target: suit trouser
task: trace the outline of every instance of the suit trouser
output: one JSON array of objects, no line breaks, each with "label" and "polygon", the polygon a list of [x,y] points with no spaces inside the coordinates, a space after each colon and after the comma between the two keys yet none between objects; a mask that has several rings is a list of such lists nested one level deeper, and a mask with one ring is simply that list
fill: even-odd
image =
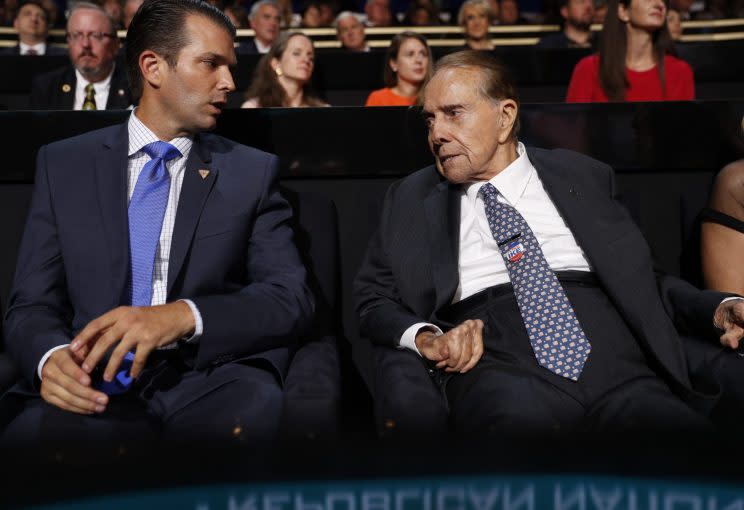
[{"label": "suit trouser", "polygon": [[557,375],[538,365],[519,311],[511,284],[495,286],[450,307],[438,315],[455,325],[466,319],[479,318],[485,322],[484,335],[485,352],[480,362],[468,373],[443,377],[443,384],[449,407],[452,424],[456,430],[531,433],[535,431],[575,432],[628,431],[707,429],[709,421],[675,395],[653,369],[654,361],[644,351],[595,279],[588,273],[574,273],[560,278],[585,333],[591,344],[591,353],[577,382]]},{"label": "suit trouser", "polygon": [[0,438],[0,444],[7,446],[21,446],[48,443],[74,446],[89,443],[137,444],[142,445],[162,439],[176,442],[203,441],[220,443],[235,440],[261,442],[271,439],[277,430],[282,407],[282,390],[275,373],[262,367],[239,363],[230,363],[201,371],[195,370],[178,357],[165,352],[159,361],[148,360],[148,367],[136,381],[127,393],[110,397],[106,411],[100,414],[82,415],[62,410],[47,403],[39,397],[14,396],[21,400],[22,410],[8,425]]}]

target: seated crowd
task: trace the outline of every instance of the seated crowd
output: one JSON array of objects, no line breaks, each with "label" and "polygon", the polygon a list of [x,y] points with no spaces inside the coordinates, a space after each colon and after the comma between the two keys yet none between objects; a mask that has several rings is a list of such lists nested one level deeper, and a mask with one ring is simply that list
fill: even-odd
[{"label": "seated crowd", "polygon": [[[38,445],[41,440],[87,442],[120,440],[230,441],[266,441],[275,437],[282,412],[283,387],[297,343],[310,328],[317,305],[290,223],[293,212],[278,186],[278,158],[211,133],[235,85],[231,70],[238,62],[234,27],[245,17],[257,33],[249,52],[262,53],[242,108],[329,106],[310,87],[316,52],[308,35],[281,29],[294,23],[293,6],[261,0],[249,7],[196,0],[144,0],[125,23],[127,4],[78,2],[70,7],[66,25],[70,66],[35,78],[32,102],[38,108],[88,110],[132,108],[124,123],[45,145],[39,150],[34,192],[5,319],[5,346],[23,377],[0,401],[14,404],[14,414],[0,425],[0,446]],[[520,95],[506,68],[489,51],[484,38],[495,7],[482,0],[466,0],[458,17],[469,47],[435,60],[424,36],[407,30],[394,36],[385,56],[385,88],[370,93],[367,106],[420,104],[433,162],[389,187],[378,226],[352,284],[361,338],[375,354],[370,361],[382,385],[368,382],[376,402],[387,402],[392,392],[415,422],[412,432],[561,437],[589,434],[691,432],[714,435],[719,403],[744,410],[744,360],[735,352],[744,336],[744,287],[734,268],[743,220],[742,162],[727,167],[718,178],[703,233],[703,269],[708,291],[655,271],[646,240],[615,196],[613,169],[573,150],[526,147],[519,139]],[[610,0],[598,43],[586,31],[593,7],[584,0],[567,0],[560,9],[566,26],[561,44],[596,46],[599,51],[576,64],[567,101],[678,100],[695,98],[691,67],[674,56],[664,0]],[[319,1],[303,8],[299,26],[327,24],[336,16],[356,51],[365,51],[357,36],[363,20]],[[385,0],[367,1],[367,23],[392,24]],[[499,19],[520,20],[515,0],[498,1]],[[438,18],[433,8],[409,10],[410,19]],[[118,23],[128,28],[121,61]],[[23,10],[43,4],[28,0],[18,10],[19,28]],[[392,378],[391,365],[406,375]]]}]

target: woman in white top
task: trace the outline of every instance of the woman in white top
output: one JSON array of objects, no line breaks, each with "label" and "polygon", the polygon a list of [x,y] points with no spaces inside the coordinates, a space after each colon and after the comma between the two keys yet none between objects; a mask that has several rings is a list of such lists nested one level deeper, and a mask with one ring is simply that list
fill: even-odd
[{"label": "woman in white top", "polygon": [[302,33],[293,33],[283,32],[272,45],[269,51],[260,60],[255,70],[253,80],[246,94],[246,99],[241,108],[272,107],[302,107],[329,106],[311,91],[310,84],[314,67],[314,49],[312,41]]}]

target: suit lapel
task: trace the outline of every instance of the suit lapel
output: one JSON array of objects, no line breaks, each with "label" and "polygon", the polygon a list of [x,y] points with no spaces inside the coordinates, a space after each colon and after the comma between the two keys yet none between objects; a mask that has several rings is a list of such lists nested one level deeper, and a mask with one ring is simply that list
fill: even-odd
[{"label": "suit lapel", "polygon": [[[201,142],[201,137],[197,135],[189,155],[184,175],[183,183],[178,204],[170,253],[167,290],[169,295],[176,279],[180,272],[192,242],[195,230],[207,198],[215,182],[218,173],[217,168],[211,166],[211,152],[205,143]],[[200,170],[209,170],[209,172],[200,172]]]},{"label": "suit lapel", "polygon": [[61,109],[68,110],[73,110],[77,83],[75,71],[73,67],[68,67],[63,75],[62,83],[60,84],[60,88],[57,92],[60,102]]},{"label": "suit lapel", "polygon": [[431,247],[432,275],[436,293],[436,310],[449,303],[458,286],[458,272],[457,268],[459,237],[460,213],[460,201],[459,186],[451,184],[443,180],[431,192],[425,200],[424,204],[429,231],[429,246]]},{"label": "suit lapel", "polygon": [[108,137],[104,141],[102,150],[96,155],[94,172],[97,186],[99,204],[111,261],[112,275],[111,288],[115,293],[112,297],[118,306],[123,295],[127,277],[129,261],[129,241],[127,207],[128,132],[126,122],[111,130]]}]

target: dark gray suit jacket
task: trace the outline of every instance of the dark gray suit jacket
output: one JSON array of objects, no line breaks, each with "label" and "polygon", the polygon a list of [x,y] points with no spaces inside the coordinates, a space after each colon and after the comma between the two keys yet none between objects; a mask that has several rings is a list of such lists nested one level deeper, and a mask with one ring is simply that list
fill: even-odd
[{"label": "dark gray suit jacket", "polygon": [[[31,109],[38,110],[72,110],[74,105],[76,82],[77,78],[74,67],[70,65],[38,76],[33,79],[30,101]],[[117,65],[114,70],[111,81],[107,102],[105,106],[98,105],[98,109],[114,110],[119,109],[126,109],[133,104],[132,97],[125,69],[121,65]]]},{"label": "dark gray suit jacket", "polygon": [[[597,277],[638,340],[658,362],[660,373],[676,393],[696,408],[707,411],[715,404],[715,387],[704,394],[692,389],[678,328],[685,334],[716,337],[712,322],[714,310],[725,295],[716,292],[701,291],[679,279],[655,273],[650,250],[642,234],[626,211],[615,199],[614,174],[609,166],[572,151],[529,148],[527,152],[548,194],[571,230],[595,271]],[[360,317],[360,332],[375,344],[394,346],[407,328],[418,322],[431,322],[447,329],[449,325],[438,320],[437,311],[450,303],[458,285],[458,246],[460,219],[460,186],[449,183],[431,165],[392,185],[386,197],[379,229],[371,241],[365,259],[354,283],[355,304]]]}]

